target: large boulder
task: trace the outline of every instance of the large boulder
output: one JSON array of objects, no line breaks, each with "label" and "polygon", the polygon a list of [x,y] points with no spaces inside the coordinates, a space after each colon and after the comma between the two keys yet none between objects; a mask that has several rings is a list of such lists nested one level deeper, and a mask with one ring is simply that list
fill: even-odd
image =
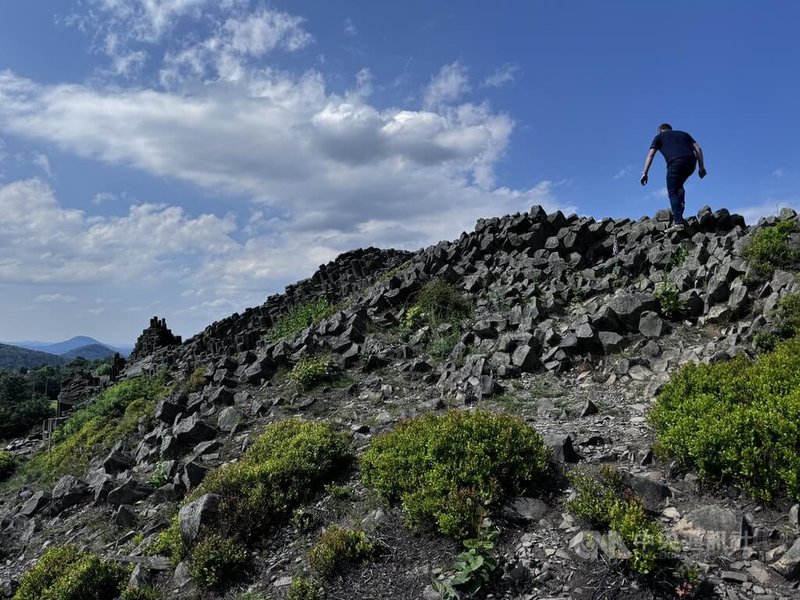
[{"label": "large boulder", "polygon": [[211,524],[217,516],[220,500],[220,496],[213,494],[205,494],[196,500],[188,504],[181,508],[178,514],[178,522],[182,538],[186,543],[190,544],[197,540],[199,534],[203,527]]}]

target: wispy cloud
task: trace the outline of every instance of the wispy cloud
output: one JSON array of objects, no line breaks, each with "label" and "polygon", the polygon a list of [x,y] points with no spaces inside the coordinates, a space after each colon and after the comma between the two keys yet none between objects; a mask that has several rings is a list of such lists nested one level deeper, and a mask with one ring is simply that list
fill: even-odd
[{"label": "wispy cloud", "polygon": [[631,165],[626,165],[626,166],[620,169],[618,173],[613,176],[613,179],[616,180],[620,179],[628,175],[632,171],[634,167]]},{"label": "wispy cloud", "polygon": [[519,67],[511,64],[506,64],[499,67],[490,75],[484,80],[482,85],[485,87],[501,87],[514,83]]},{"label": "wispy cloud", "polygon": [[424,106],[429,109],[434,109],[443,105],[452,103],[459,99],[462,95],[470,89],[466,68],[457,61],[450,64],[443,66],[440,70],[431,80],[424,92]]},{"label": "wispy cloud", "polygon": [[344,22],[344,33],[348,36],[353,37],[358,35],[357,29],[352,19],[346,18]]},{"label": "wispy cloud", "polygon": [[41,303],[72,303],[78,301],[75,297],[70,295],[58,293],[52,294],[45,294],[34,297],[34,302]]}]

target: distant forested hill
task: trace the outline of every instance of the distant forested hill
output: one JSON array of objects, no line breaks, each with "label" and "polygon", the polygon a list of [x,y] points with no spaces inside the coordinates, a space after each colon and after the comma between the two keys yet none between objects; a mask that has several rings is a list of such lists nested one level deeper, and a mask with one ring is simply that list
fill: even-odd
[{"label": "distant forested hill", "polygon": [[116,351],[102,344],[88,344],[61,354],[61,357],[68,361],[78,357],[82,357],[88,360],[95,360],[104,359],[113,356]]},{"label": "distant forested hill", "polygon": [[12,371],[22,368],[30,369],[45,365],[61,366],[68,362],[64,358],[48,353],[30,350],[14,346],[4,344],[0,344],[0,368],[4,368]]}]

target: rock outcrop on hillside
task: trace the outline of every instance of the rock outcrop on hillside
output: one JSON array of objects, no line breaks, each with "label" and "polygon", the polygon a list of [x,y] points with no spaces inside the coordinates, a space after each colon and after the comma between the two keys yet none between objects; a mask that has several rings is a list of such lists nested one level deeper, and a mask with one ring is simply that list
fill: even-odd
[{"label": "rock outcrop on hillside", "polygon": [[[660,388],[680,366],[690,362],[714,362],[753,352],[753,336],[769,327],[769,314],[780,298],[800,289],[794,273],[778,270],[764,280],[739,254],[752,231],[739,215],[703,208],[684,231],[672,231],[668,211],[635,221],[546,214],[538,205],[526,213],[479,221],[474,231],[414,253],[370,248],[346,253],[265,303],[215,323],[185,342],[175,338],[158,317],[142,335],[126,367],[129,378],[165,365],[182,379],[204,368],[201,384],[178,389],[156,407],[152,426],[143,421],[138,435],[97,456],[86,474],[66,475],[48,490],[24,488],[1,498],[0,527],[6,564],[0,568],[8,590],[46,544],[74,541],[136,565],[135,577],[156,582],[167,598],[190,598],[195,592],[183,565],[174,570],[161,558],[144,556],[144,549],[209,470],[236,459],[266,423],[295,415],[329,419],[350,432],[358,449],[405,417],[460,406],[477,406],[519,414],[539,431],[562,463],[615,464],[627,473],[629,483],[682,546],[682,554],[699,564],[708,588],[723,598],[787,599],[797,594],[798,521],[796,508],[758,505],[720,490],[709,492],[698,479],[652,457],[653,434],[644,416]],[[594,598],[599,591],[618,598],[651,598],[653,593],[607,569],[599,544],[563,508],[564,497],[548,502],[515,498],[495,518],[504,525],[494,598]],[[354,474],[348,505],[329,493],[302,511],[314,531],[337,521],[359,522],[388,548],[388,556],[327,586],[329,598],[432,598],[431,580],[451,565],[458,548],[434,536],[411,536],[396,509],[377,508]],[[246,583],[269,598],[285,598],[289,579],[304,569],[310,532],[284,523],[259,549]],[[452,325],[425,325],[400,336],[398,332],[418,291],[437,278],[453,284],[471,300],[475,313],[466,331],[454,331]],[[349,376],[348,385],[301,392],[281,375],[300,358],[328,353]],[[288,339],[270,340],[269,329],[292,308],[322,298],[340,309]],[[430,341],[451,337],[443,360],[432,357]],[[184,506],[199,528],[208,505]],[[760,225],[798,218],[794,211],[785,211]],[[678,315],[664,309],[669,300],[682,309]]]}]

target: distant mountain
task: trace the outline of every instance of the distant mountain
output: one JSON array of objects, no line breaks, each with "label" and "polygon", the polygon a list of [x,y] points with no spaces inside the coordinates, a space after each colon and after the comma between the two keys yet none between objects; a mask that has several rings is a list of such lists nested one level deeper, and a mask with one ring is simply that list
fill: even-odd
[{"label": "distant mountain", "polygon": [[[117,351],[123,356],[127,356],[132,350],[132,346],[117,347],[102,343],[95,339],[87,336],[77,336],[65,341],[56,343],[31,341],[15,342],[6,342],[9,344],[20,347],[62,356],[75,350],[88,346],[102,346],[109,349],[112,356]],[[103,359],[106,355],[98,357]],[[71,359],[76,356],[71,354]],[[89,358],[87,355],[83,358]]]},{"label": "distant mountain", "polygon": [[67,361],[69,361],[79,357],[89,360],[105,359],[106,358],[114,355],[117,351],[101,344],[91,344],[70,350],[61,354],[60,356]]},{"label": "distant mountain", "polygon": [[4,344],[0,344],[0,368],[4,368],[10,370],[17,370],[23,367],[29,369],[45,365],[61,366],[67,362],[63,357],[52,354],[9,345]]}]

